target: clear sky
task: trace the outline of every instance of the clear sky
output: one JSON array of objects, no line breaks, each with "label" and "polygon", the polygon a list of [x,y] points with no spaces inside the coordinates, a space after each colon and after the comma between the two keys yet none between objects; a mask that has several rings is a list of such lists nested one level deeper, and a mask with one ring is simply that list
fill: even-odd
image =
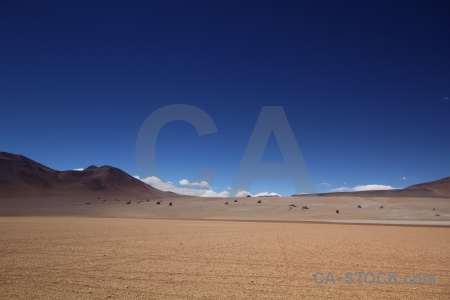
[{"label": "clear sky", "polygon": [[[450,4],[446,1],[254,1],[23,1],[2,0],[0,6],[0,150],[24,155],[58,170],[85,168],[90,165],[114,165],[133,175],[138,175],[135,152],[138,132],[145,119],[158,108],[173,104],[190,104],[209,113],[217,127],[217,133],[199,137],[193,126],[180,121],[170,123],[159,132],[156,154],[159,176],[145,179],[158,187],[176,191],[192,188],[191,194],[232,195],[237,191],[229,190],[241,161],[262,106],[283,106],[317,192],[366,189],[369,184],[397,188],[450,176]],[[253,194],[265,192],[289,195],[296,192],[290,180],[255,180],[249,192]],[[264,162],[284,162],[275,140],[271,138],[264,156]],[[203,179],[195,177],[200,166],[213,169],[217,176],[214,182],[200,183]]]}]

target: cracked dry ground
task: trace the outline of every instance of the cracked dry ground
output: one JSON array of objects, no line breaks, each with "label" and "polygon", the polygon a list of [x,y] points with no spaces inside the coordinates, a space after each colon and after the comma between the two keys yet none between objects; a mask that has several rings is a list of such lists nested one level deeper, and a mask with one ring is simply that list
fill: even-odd
[{"label": "cracked dry ground", "polygon": [[[444,299],[450,299],[450,228],[318,224],[288,223],[176,220],[63,217],[0,217],[0,295],[5,299],[220,299]],[[314,282],[313,274],[318,271],[342,275],[346,272],[398,272],[402,274],[435,274],[438,282],[432,285],[346,284],[342,281],[319,285]]]}]

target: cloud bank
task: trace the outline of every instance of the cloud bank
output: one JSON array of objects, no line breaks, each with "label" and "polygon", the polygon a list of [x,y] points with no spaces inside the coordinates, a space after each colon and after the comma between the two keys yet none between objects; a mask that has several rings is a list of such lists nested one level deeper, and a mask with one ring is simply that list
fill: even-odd
[{"label": "cloud bank", "polygon": [[252,194],[249,192],[244,190],[240,190],[233,196],[238,197],[245,197],[249,196],[254,197],[282,197],[281,195],[273,192],[269,193],[270,192],[261,192],[256,194]]},{"label": "cloud bank", "polygon": [[398,189],[388,185],[372,184],[368,184],[370,185],[362,185],[356,186],[352,188],[348,187],[341,187],[334,189],[330,190],[329,192],[349,192],[362,191],[381,190],[389,190]]},{"label": "cloud bank", "polygon": [[282,196],[276,193],[263,192],[253,195],[246,191],[239,191],[233,195],[229,192],[233,189],[228,187],[227,190],[223,191],[216,192],[210,187],[209,183],[205,181],[195,182],[190,182],[185,179],[179,180],[179,187],[172,182],[166,182],[156,176],[152,176],[142,179],[138,176],[132,176],[137,179],[138,179],[151,186],[162,191],[168,191],[180,194],[192,196],[203,197],[245,197],[249,195],[254,197],[273,196],[277,196],[281,197]]},{"label": "cloud bank", "polygon": [[[143,179],[139,178],[139,176],[134,176],[134,177],[155,188],[164,191],[168,191],[180,194],[192,196],[203,197],[228,197],[229,195],[227,191],[221,192],[216,192],[211,189],[199,189],[183,187],[189,185],[197,186],[196,183],[194,185],[186,180],[180,180],[181,187],[176,186],[173,182],[166,182],[155,176],[151,176]],[[199,186],[204,187],[209,187],[209,184],[207,182],[199,183],[198,187]]]},{"label": "cloud bank", "polygon": [[209,183],[205,181],[195,182],[190,182],[186,179],[183,179],[179,181],[179,184],[183,186],[191,186],[206,187],[210,187]]}]

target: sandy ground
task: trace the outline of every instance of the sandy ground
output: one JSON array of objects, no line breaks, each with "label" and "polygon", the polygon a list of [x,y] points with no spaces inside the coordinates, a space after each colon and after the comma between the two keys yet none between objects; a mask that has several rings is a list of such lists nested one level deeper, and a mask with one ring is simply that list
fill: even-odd
[{"label": "sandy ground", "polygon": [[[233,220],[310,221],[322,221],[352,223],[409,224],[450,226],[450,199],[442,198],[384,197],[322,197],[306,196],[305,197],[259,198],[177,198],[160,200],[137,200],[105,198],[88,200],[90,204],[86,204],[86,200],[79,200],[75,197],[71,199],[16,199],[9,201],[3,200],[0,204],[0,216],[16,215],[67,216],[83,216],[141,218],[167,218]],[[301,209],[305,205],[310,209]]]},{"label": "sandy ground", "polygon": [[[296,299],[450,299],[450,228],[365,225],[321,224],[193,220],[181,220],[74,217],[0,217],[0,296],[5,299]],[[365,284],[358,284],[356,271],[379,273],[398,272],[397,281],[402,282],[405,275],[436,275],[436,284]],[[317,271],[326,274],[316,278],[324,282],[327,272],[333,272],[336,284],[316,284],[313,277]],[[354,283],[348,284],[337,278],[353,271]]]}]

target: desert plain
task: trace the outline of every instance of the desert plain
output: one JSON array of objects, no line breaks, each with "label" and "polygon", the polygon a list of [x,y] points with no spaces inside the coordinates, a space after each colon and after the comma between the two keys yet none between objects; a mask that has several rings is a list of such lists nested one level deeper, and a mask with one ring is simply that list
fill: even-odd
[{"label": "desert plain", "polygon": [[[14,211],[10,206],[7,214],[0,219],[0,293],[4,299],[304,299],[448,299],[450,295],[450,242],[449,213],[445,199],[428,199],[428,205],[423,205],[425,199],[414,201],[402,199],[323,198],[307,199],[290,197],[286,198],[172,198],[130,203],[99,200],[88,205],[59,206],[50,201],[48,206],[36,206],[29,210]],[[356,272],[398,273],[397,281],[386,284],[358,282]],[[415,284],[410,277],[406,283],[402,277],[409,275],[433,275],[436,279],[435,283]],[[346,272],[352,272],[354,281],[350,284],[336,277],[345,277]],[[335,280],[325,283],[328,272],[332,272]],[[436,222],[435,211],[440,211],[440,219]],[[310,209],[301,209],[304,204]],[[380,281],[388,281],[386,276]]]}]

